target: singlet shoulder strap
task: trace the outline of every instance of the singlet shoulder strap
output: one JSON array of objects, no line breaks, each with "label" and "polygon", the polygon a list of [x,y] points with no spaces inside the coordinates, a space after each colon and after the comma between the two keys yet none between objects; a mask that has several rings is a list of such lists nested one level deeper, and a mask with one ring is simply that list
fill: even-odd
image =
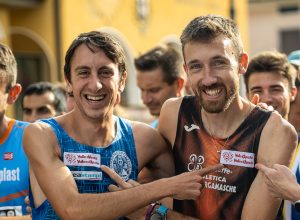
[{"label": "singlet shoulder strap", "polygon": [[130,121],[121,117],[116,117],[117,125],[117,132],[116,139],[118,139],[122,137],[124,135],[128,135],[132,137],[133,140],[133,136],[132,127]]},{"label": "singlet shoulder strap", "polygon": [[61,146],[62,142],[62,135],[66,132],[63,129],[55,119],[51,118],[47,119],[42,119],[38,121],[48,124],[49,126],[50,124],[50,126],[53,130],[55,134],[60,146]]}]

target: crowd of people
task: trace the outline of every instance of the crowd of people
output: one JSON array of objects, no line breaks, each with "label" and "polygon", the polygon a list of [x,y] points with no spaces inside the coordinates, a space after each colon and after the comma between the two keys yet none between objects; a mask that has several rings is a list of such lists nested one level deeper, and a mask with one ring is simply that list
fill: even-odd
[{"label": "crowd of people", "polygon": [[[22,86],[16,82],[17,71],[15,58],[10,48],[0,43],[0,109],[0,154],[0,215],[10,219],[163,219],[300,219],[300,154],[299,147],[300,95],[296,93],[299,83],[300,50],[288,55],[275,51],[263,51],[250,59],[243,47],[238,27],[231,19],[215,15],[195,17],[184,29],[180,37],[182,54],[169,44],[158,45],[133,60],[137,73],[137,85],[141,91],[141,99],[152,115],[158,118],[151,125],[129,120],[115,114],[126,83],[127,73],[124,51],[114,37],[107,33],[95,31],[80,34],[72,42],[65,55],[64,74],[66,86],[47,82],[32,83],[21,95],[23,121],[13,119],[6,116],[7,106],[13,104],[21,93]],[[244,75],[247,97],[239,95],[240,75]]]}]

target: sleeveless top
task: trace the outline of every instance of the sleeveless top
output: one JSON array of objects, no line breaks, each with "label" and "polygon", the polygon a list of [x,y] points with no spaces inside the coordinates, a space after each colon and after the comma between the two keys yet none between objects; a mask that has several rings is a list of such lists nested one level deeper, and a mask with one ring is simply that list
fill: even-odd
[{"label": "sleeveless top", "polygon": [[28,161],[23,149],[22,141],[24,129],[28,124],[28,123],[15,120],[11,119],[8,125],[7,130],[5,134],[0,140],[0,216],[20,216],[26,214],[26,205],[24,201],[26,195],[28,195],[29,187],[29,168]]},{"label": "sleeveless top", "polygon": [[188,200],[182,201],[178,200],[174,200],[174,210],[182,213],[186,215],[195,217],[202,220],[206,220],[229,219],[227,220],[241,219],[242,208],[249,189],[258,171],[254,167],[257,158],[257,154],[261,133],[271,113],[256,107],[252,110],[244,121],[240,125],[234,133],[226,139],[213,138],[205,129],[201,117],[201,107],[193,95],[183,98],[179,112],[176,136],[173,148],[176,175],[188,171],[204,168],[208,166],[217,164],[221,162],[226,164],[222,169],[204,176],[204,187],[200,195],[197,200]]},{"label": "sleeveless top", "polygon": [[[284,202],[283,211],[283,219],[290,220],[299,220],[300,218],[300,213],[296,211],[295,206],[289,201],[285,200]],[[297,180],[298,184],[300,184],[300,143],[298,140],[298,146],[295,153],[290,166],[291,169],[295,175]]]},{"label": "sleeveless top", "polygon": [[[61,159],[70,170],[72,173],[80,193],[97,193],[108,192],[108,186],[111,184],[115,184],[105,173],[100,170],[100,165],[105,165],[111,168],[125,180],[131,179],[136,180],[138,173],[138,165],[136,152],[132,130],[130,123],[126,120],[116,116],[117,120],[117,133],[115,138],[109,146],[103,148],[84,145],[77,142],[69,136],[57,122],[54,118],[42,120],[41,121],[50,125],[54,131],[61,149]],[[47,199],[40,206],[32,211],[32,215],[33,219],[60,219],[55,212]]]}]

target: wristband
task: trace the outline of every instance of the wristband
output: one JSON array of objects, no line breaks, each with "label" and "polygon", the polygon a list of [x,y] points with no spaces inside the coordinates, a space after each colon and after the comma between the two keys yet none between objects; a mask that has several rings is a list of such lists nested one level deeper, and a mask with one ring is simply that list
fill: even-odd
[{"label": "wristband", "polygon": [[157,205],[160,205],[160,203],[156,202],[154,203],[153,203],[148,206],[145,218],[145,220],[150,220],[150,217],[154,209]]}]

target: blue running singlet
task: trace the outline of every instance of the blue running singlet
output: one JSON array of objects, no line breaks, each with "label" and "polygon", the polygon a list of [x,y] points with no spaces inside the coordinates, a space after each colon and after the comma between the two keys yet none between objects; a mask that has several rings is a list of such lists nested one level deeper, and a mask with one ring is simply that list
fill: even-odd
[{"label": "blue running singlet", "polygon": [[15,120],[11,119],[8,125],[7,131],[4,135],[0,140],[0,216],[20,216],[26,214],[26,206],[24,200],[29,191],[29,170],[28,161],[23,149],[22,140],[24,128],[28,125],[28,123]]},{"label": "blue running singlet", "polygon": [[[117,133],[113,142],[108,146],[104,148],[84,145],[77,142],[69,136],[57,122],[53,119],[41,120],[45,123],[49,124],[53,129],[59,143],[61,150],[61,159],[70,170],[72,173],[80,193],[97,193],[108,192],[108,186],[115,183],[102,171],[101,172],[100,165],[105,165],[110,167],[116,172],[125,180],[131,179],[136,180],[138,173],[138,165],[133,135],[131,125],[127,120],[117,117]],[[55,212],[47,199],[40,206],[32,211],[32,215],[33,219],[60,219]]]}]

